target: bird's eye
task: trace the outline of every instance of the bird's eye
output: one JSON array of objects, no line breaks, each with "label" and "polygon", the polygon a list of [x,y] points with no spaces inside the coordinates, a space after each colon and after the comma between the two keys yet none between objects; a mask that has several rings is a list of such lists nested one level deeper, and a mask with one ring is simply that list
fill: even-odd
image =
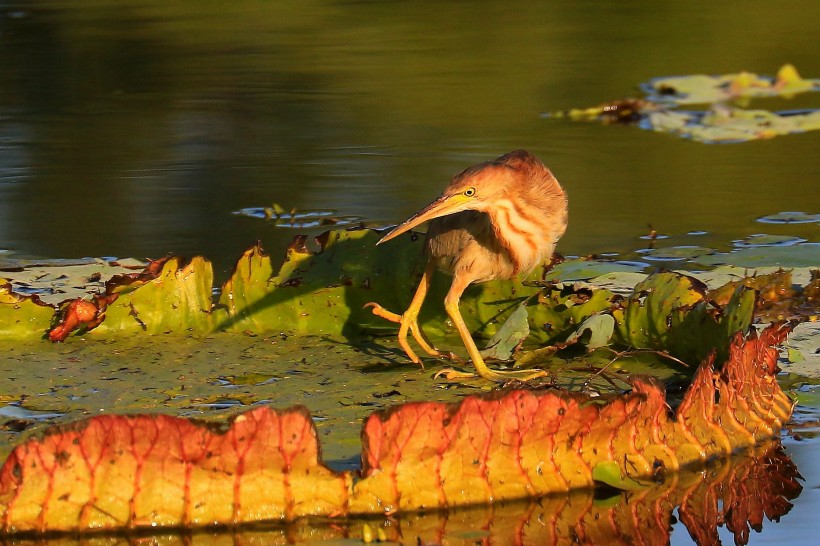
[{"label": "bird's eye", "polygon": [[474,187],[470,187],[465,190],[464,189],[463,195],[466,197],[473,197],[476,193],[476,191]]}]

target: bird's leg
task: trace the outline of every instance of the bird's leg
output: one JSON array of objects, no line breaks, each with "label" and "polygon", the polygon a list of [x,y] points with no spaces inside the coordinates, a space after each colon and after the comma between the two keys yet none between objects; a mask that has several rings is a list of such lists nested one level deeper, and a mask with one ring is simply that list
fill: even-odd
[{"label": "bird's leg", "polygon": [[[445,308],[453,323],[457,329],[467,350],[478,375],[486,379],[494,381],[505,381],[515,377],[524,381],[547,375],[541,370],[528,370],[494,371],[487,366],[476,345],[460,313],[459,302],[464,291],[472,281],[456,272],[452,284],[444,301]],[[437,373],[436,377],[440,376],[450,379],[458,379],[475,377],[475,374],[463,372],[451,369],[447,369]]]},{"label": "bird's leg", "polygon": [[370,302],[364,306],[372,308],[372,314],[400,324],[398,339],[400,345],[412,362],[421,365],[421,361],[409,344],[407,340],[408,331],[425,352],[432,356],[438,357],[443,355],[434,348],[418,324],[418,316],[429,289],[432,277],[435,271],[435,263],[429,262],[426,267],[411,303],[405,312],[401,315],[388,311],[378,304]]}]

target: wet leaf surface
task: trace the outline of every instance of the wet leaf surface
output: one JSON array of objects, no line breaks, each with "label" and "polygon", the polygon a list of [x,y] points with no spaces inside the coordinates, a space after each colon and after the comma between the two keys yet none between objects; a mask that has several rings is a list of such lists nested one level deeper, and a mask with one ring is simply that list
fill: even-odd
[{"label": "wet leaf surface", "polygon": [[[662,387],[650,378],[632,378],[633,392],[599,402],[555,389],[502,391],[484,396],[471,396],[457,405],[428,402],[402,405],[374,413],[366,421],[363,432],[362,479],[354,484],[352,474],[333,472],[320,462],[317,430],[304,407],[273,411],[265,405],[237,416],[227,426],[203,424],[164,415],[105,415],[53,428],[13,449],[0,472],[0,510],[5,531],[116,529],[162,526],[195,526],[286,519],[307,515],[401,512],[519,498],[594,487],[596,474],[610,485],[649,478],[657,479],[692,464],[699,464],[777,435],[793,407],[774,379],[778,345],[788,331],[776,326],[747,341],[739,336],[719,376],[708,361],[702,365],[673,418],[669,415]],[[613,463],[619,468],[621,483],[616,478]]]}]

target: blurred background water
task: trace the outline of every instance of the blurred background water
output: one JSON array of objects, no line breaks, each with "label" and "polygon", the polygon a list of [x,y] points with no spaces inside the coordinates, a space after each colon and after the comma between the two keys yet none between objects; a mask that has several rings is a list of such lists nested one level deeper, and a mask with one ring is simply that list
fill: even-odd
[{"label": "blurred background water", "polygon": [[[497,1],[392,2],[295,0],[291,1],[33,0],[0,3],[0,249],[13,255],[42,257],[204,255],[215,261],[217,278],[224,278],[241,251],[257,240],[275,254],[297,233],[231,212],[278,203],[288,209],[330,208],[380,224],[398,222],[434,198],[452,175],[469,165],[521,147],[531,150],[551,167],[570,194],[570,227],[558,250],[567,255],[612,252],[624,257],[647,243],[639,239],[652,226],[676,244],[698,244],[724,249],[734,240],[762,232],[818,239],[819,224],[762,225],[755,218],[783,211],[820,212],[820,132],[741,144],[707,145],[625,126],[606,126],[545,119],[543,113],[639,95],[638,84],[656,76],[747,71],[770,74],[789,61],[806,77],[820,77],[817,37],[820,4],[814,0],[774,3],[765,1],[668,3]],[[779,110],[820,106],[820,96],[808,94],[791,99],[759,101],[753,105]]]}]

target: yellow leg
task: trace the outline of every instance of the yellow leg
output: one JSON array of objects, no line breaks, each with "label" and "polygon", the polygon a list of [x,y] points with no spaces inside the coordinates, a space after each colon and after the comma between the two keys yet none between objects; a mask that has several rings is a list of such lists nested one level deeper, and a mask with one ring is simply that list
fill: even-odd
[{"label": "yellow leg", "polygon": [[425,352],[432,356],[438,357],[443,355],[433,347],[418,324],[418,316],[429,289],[432,277],[435,271],[435,265],[428,262],[414,296],[407,310],[401,315],[388,311],[378,304],[373,302],[367,303],[364,307],[372,307],[372,311],[375,315],[400,324],[398,339],[400,345],[412,362],[421,365],[421,361],[408,343],[407,337],[408,331]]},{"label": "yellow leg", "polygon": [[[453,323],[457,329],[467,350],[478,375],[486,379],[494,381],[504,381],[512,378],[516,378],[525,381],[539,377],[543,377],[547,374],[541,370],[494,371],[489,368],[484,361],[460,313],[459,302],[464,291],[471,281],[457,274],[444,301],[445,308]],[[456,379],[473,377],[476,375],[450,369],[441,371],[435,376],[442,376],[448,379]]]}]

